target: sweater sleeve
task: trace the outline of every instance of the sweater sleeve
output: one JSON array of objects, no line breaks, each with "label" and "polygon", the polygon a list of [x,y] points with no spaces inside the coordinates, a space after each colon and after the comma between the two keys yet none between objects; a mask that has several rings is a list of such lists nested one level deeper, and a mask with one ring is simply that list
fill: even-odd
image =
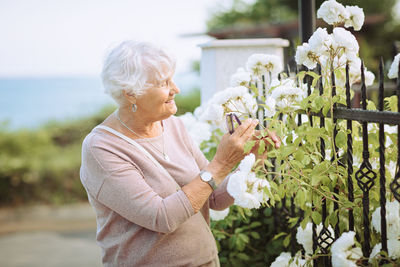
[{"label": "sweater sleeve", "polygon": [[[216,210],[223,210],[225,209],[234,203],[234,199],[231,197],[227,191],[227,186],[229,179],[229,174],[215,191],[210,195],[209,200],[209,204],[211,209]],[[204,169],[208,164],[209,162],[204,155],[196,143],[192,139],[181,121],[179,119],[180,126],[183,130],[185,138],[189,144],[190,149],[200,170]]]},{"label": "sweater sleeve", "polygon": [[98,147],[88,147],[86,151],[83,163],[87,162],[85,174],[87,180],[102,180],[97,192],[92,192],[97,200],[126,219],[138,225],[156,232],[167,233],[173,232],[177,227],[193,215],[194,211],[189,201],[184,192],[180,190],[164,198],[160,197],[146,182],[141,172],[137,167],[106,150]]}]

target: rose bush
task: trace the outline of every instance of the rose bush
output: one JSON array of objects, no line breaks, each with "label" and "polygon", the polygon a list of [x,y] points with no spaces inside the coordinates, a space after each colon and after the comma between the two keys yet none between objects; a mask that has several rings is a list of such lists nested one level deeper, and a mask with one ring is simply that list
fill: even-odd
[{"label": "rose bush", "polygon": [[[290,254],[284,252],[275,259],[271,266],[304,266],[311,263],[313,258],[319,257],[320,250],[312,252],[312,221],[317,225],[317,235],[324,226],[334,238],[334,228],[338,225],[340,234],[329,248],[333,266],[357,266],[366,260],[375,265],[381,257],[392,263],[400,263],[400,208],[390,191],[389,184],[393,177],[398,151],[394,145],[398,142],[395,131],[386,131],[386,173],[388,248],[388,255],[380,254],[379,182],[378,177],[369,193],[372,218],[371,241],[374,248],[369,259],[363,256],[359,245],[363,243],[362,199],[363,193],[353,177],[355,202],[348,201],[348,187],[346,161],[347,135],[346,121],[336,120],[327,116],[323,126],[317,118],[310,118],[303,114],[310,112],[321,112],[326,116],[332,113],[335,104],[346,104],[345,84],[346,80],[346,65],[349,66],[349,85],[361,82],[362,62],[358,55],[360,48],[355,37],[347,28],[351,27],[355,30],[360,30],[364,21],[364,14],[361,8],[354,6],[344,6],[334,0],[323,2],[318,11],[318,16],[334,27],[330,34],[325,28],[318,28],[307,42],[297,47],[295,58],[298,64],[309,68],[292,77],[283,74],[280,59],[273,55],[255,54],[231,77],[232,87],[218,93],[204,105],[198,108],[192,118],[195,122],[208,123],[211,127],[201,135],[211,137],[201,143],[201,149],[212,158],[220,137],[228,130],[225,126],[225,114],[234,113],[242,119],[250,117],[262,118],[261,128],[254,140],[248,142],[243,150],[262,155],[268,149],[268,157],[262,163],[251,153],[241,163],[231,175],[227,190],[235,200],[235,205],[225,219],[213,223],[213,230],[219,246],[227,249],[220,252],[221,262],[235,265],[245,262],[269,262],[281,252],[282,245],[287,248],[291,239],[297,238],[299,252],[292,258]],[[354,174],[361,165],[363,145],[361,135],[362,131],[360,122],[353,121],[353,138]],[[379,175],[379,145],[377,127],[371,123],[369,134],[370,161],[375,173]],[[302,210],[302,216],[287,212],[285,219],[289,226],[297,231],[288,231],[282,227],[278,214],[272,215],[274,205],[284,208],[286,199],[292,199],[295,206]],[[279,149],[270,146],[271,141],[268,136],[268,130],[276,131],[284,143]],[[385,98],[385,110],[397,112],[396,97]],[[389,78],[397,78],[399,54],[394,60],[389,72]],[[354,210],[355,231],[348,231],[348,209]],[[375,76],[365,68],[365,85],[372,85]],[[328,216],[322,221],[322,200],[326,201]],[[375,109],[373,102],[368,102],[368,109]],[[220,213],[214,213],[214,218],[223,219]],[[325,143],[325,151],[321,151],[320,143]],[[320,74],[316,70],[317,64],[321,67]],[[338,210],[334,210],[334,203],[338,204]],[[322,93],[318,92],[321,85],[324,89]],[[333,88],[337,95],[331,96]],[[308,83],[303,82],[309,76]]]}]

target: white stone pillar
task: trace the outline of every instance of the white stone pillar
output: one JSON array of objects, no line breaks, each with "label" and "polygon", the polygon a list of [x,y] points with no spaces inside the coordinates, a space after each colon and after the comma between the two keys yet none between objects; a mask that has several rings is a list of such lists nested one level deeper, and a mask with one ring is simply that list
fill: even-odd
[{"label": "white stone pillar", "polygon": [[284,61],[284,47],[289,47],[289,41],[281,38],[259,38],[255,39],[237,39],[215,40],[199,45],[202,50],[200,72],[201,70],[201,103],[205,103],[207,101],[218,91],[223,90],[230,86],[230,78],[232,74],[234,74],[239,67],[244,67],[248,57],[253,54],[256,53],[272,54],[278,56],[282,59],[282,65]]}]

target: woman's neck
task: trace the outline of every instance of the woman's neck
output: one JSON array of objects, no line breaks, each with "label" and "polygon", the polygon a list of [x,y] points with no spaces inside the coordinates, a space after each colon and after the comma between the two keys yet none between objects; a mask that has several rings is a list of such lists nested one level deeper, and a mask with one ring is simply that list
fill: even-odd
[{"label": "woman's neck", "polygon": [[120,125],[124,130],[136,135],[139,138],[152,138],[158,136],[162,134],[162,125],[161,121],[152,120],[146,117],[138,112],[133,112],[128,108],[118,108],[115,114],[118,120],[118,115],[121,121],[119,121]]}]

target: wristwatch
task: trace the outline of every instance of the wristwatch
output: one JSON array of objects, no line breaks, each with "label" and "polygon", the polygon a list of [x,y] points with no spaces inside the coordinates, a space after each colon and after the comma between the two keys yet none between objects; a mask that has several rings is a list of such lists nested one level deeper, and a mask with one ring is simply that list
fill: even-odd
[{"label": "wristwatch", "polygon": [[209,184],[212,189],[215,190],[217,187],[211,173],[207,171],[204,170],[200,172],[200,176],[201,180]]}]

